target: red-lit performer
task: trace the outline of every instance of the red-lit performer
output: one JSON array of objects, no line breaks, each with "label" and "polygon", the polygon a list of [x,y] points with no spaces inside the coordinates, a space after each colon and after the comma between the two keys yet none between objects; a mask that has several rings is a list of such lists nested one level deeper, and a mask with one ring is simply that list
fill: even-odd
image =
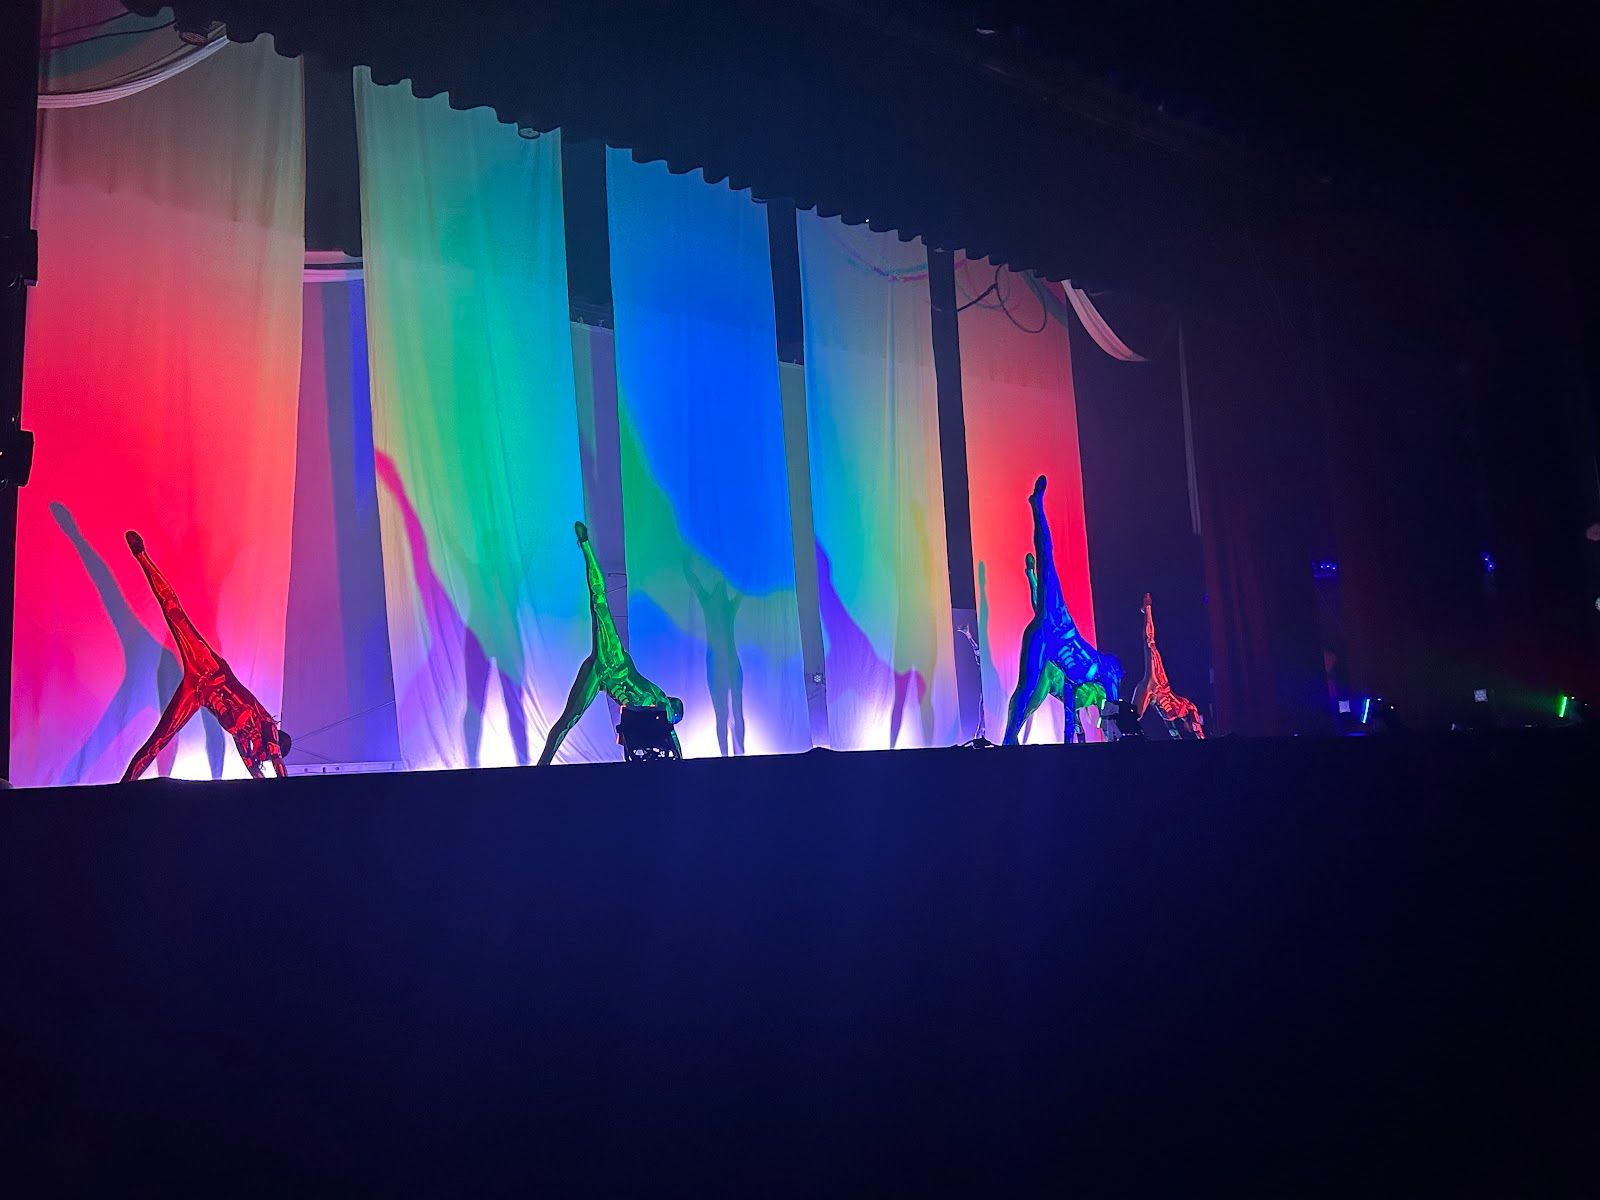
[{"label": "red-lit performer", "polygon": [[264,778],[263,764],[270,762],[277,776],[286,776],[282,758],[290,752],[291,740],[252,693],[240,682],[226,662],[205,642],[181,606],[176,593],[147,554],[140,534],[129,530],[125,536],[159,603],[181,659],[184,676],[159,719],[155,730],[131,761],[121,781],[137,780],[186,723],[204,707],[212,712],[224,730],[231,734],[245,766],[255,778]]},{"label": "red-lit performer", "polygon": [[1204,739],[1203,720],[1196,705],[1190,700],[1175,693],[1169,683],[1159,651],[1156,647],[1151,596],[1146,592],[1141,607],[1145,620],[1145,673],[1134,693],[1134,710],[1141,719],[1152,703],[1175,737],[1180,735],[1185,727],[1195,739]]}]

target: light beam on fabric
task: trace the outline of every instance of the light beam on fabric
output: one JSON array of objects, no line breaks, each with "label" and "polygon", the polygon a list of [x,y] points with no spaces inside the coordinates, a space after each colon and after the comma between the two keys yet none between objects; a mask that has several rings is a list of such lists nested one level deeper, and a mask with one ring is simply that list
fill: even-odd
[{"label": "light beam on fabric", "polygon": [[392,764],[400,762],[387,628],[372,437],[363,284],[358,278],[308,280],[305,286],[292,555],[284,675],[284,723],[294,737],[290,767],[323,764]]},{"label": "light beam on fabric", "polygon": [[[1068,608],[1086,638],[1095,641],[1078,429],[1067,328],[1046,310],[1029,282],[1005,269],[957,254],[955,266],[959,329],[961,372],[985,713],[990,730],[1003,729],[1008,702],[1017,680],[1022,631],[1033,615],[1024,557],[1032,550],[1032,525],[1028,499],[1037,475],[1049,476],[1045,510],[1051,526],[1057,566]],[[1023,740],[1033,742],[1063,740],[1063,710],[1048,702],[1037,711]]]},{"label": "light beam on fabric", "polygon": [[922,245],[802,211],[798,216],[803,302],[808,432],[819,594],[826,651],[826,692],[831,744],[836,750],[951,744],[959,733],[926,252]]},{"label": "light beam on fabric", "polygon": [[[198,628],[266,707],[277,713],[281,698],[295,456],[295,413],[300,346],[304,192],[304,128],[300,66],[260,38],[117,104],[42,113],[34,218],[40,234],[40,282],[29,303],[24,406],[39,443],[33,481],[20,495],[12,745],[13,781],[23,784],[115,781],[149,733],[182,674],[158,606],[122,537],[136,528]],[[193,777],[245,774],[236,752],[209,714],[201,713],[156,763],[161,773]]]},{"label": "light beam on fabric", "polygon": [[626,550],[630,652],[644,673],[686,705],[679,735],[686,756],[804,751],[811,745],[804,689],[766,214],[747,194],[704,182],[700,174],[673,176],[663,163],[637,164],[624,151],[610,150],[606,161]]},{"label": "light beam on fabric", "polygon": [[[418,101],[406,87],[379,87],[362,68],[356,78],[373,415],[390,641],[403,762],[413,769],[534,762],[591,642],[583,562],[572,532],[583,503],[565,267],[559,135],[525,141],[486,110],[453,111],[444,95]],[[617,758],[605,710],[596,706],[564,744],[565,761]]]}]

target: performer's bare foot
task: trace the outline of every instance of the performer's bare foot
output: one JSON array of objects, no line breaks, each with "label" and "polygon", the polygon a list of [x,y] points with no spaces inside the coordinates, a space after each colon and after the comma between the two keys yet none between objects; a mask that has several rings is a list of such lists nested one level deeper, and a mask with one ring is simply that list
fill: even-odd
[{"label": "performer's bare foot", "polygon": [[1036,559],[1034,554],[1030,552],[1026,556],[1026,568],[1031,571],[1036,569]]},{"label": "performer's bare foot", "polygon": [[574,528],[579,545],[589,540],[589,534],[586,526],[583,522],[579,521],[574,523]]},{"label": "performer's bare foot", "polygon": [[1031,497],[1034,499],[1041,498],[1047,486],[1047,481],[1046,476],[1040,475],[1036,480]]},{"label": "performer's bare foot", "polygon": [[143,539],[137,532],[129,530],[125,534],[126,541],[132,553],[136,556],[145,553],[145,545]]},{"label": "performer's bare foot", "polygon": [[1152,602],[1151,596],[1148,592],[1144,594],[1140,607],[1141,613],[1145,613],[1150,610]]}]

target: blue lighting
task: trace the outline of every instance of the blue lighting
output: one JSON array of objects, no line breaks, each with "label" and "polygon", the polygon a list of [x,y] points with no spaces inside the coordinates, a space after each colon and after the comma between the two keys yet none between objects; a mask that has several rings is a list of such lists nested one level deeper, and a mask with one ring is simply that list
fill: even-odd
[{"label": "blue lighting", "polygon": [[1371,697],[1363,699],[1360,719],[1360,723],[1364,725],[1368,723],[1372,705]]},{"label": "blue lighting", "polygon": [[1313,575],[1316,580],[1323,580],[1337,578],[1339,570],[1338,561],[1331,559],[1318,559],[1313,562]]},{"label": "blue lighting", "polygon": [[1493,574],[1496,569],[1496,564],[1494,559],[1488,551],[1483,551],[1480,555],[1484,570],[1486,574]]}]

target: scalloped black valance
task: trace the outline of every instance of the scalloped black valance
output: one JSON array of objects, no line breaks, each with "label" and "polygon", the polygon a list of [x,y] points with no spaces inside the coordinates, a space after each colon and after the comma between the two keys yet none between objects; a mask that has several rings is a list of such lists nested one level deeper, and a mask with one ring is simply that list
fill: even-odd
[{"label": "scalloped black valance", "polygon": [[[1057,277],[1136,283],[1194,217],[1205,166],[1048,104],[979,71],[939,59],[819,5],[735,0],[493,3],[482,0],[175,0],[179,17],[223,21],[234,41],[270,34],[282,54],[314,54],[335,67],[367,65],[379,83],[408,81],[419,96],[447,92],[457,108],[492,107],[503,120],[628,148],[641,160],[665,160],[673,171],[703,170],[708,179],[750,189],[758,199],[785,197],[802,207]],[[123,0],[130,9],[148,13],[162,7],[158,0]]]}]

